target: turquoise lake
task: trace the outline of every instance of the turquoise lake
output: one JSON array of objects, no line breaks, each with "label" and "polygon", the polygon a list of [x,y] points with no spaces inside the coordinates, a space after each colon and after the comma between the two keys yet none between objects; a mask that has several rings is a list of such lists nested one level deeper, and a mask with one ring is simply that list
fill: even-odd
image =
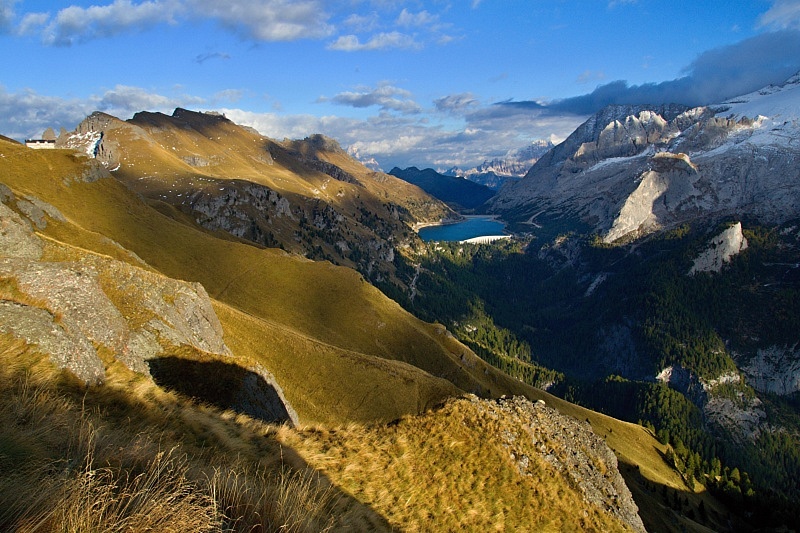
[{"label": "turquoise lake", "polygon": [[471,216],[465,220],[457,223],[437,226],[432,226],[421,228],[418,232],[423,241],[460,241],[477,237],[486,236],[503,235],[505,225],[492,217],[486,216]]}]

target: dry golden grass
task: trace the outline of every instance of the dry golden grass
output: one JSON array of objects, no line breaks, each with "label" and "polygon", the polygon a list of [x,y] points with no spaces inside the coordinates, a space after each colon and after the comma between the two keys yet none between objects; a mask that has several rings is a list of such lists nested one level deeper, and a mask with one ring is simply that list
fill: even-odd
[{"label": "dry golden grass", "polygon": [[[324,531],[334,523],[333,511],[339,493],[302,464],[295,469],[282,461],[280,446],[268,437],[275,431],[252,420],[197,406],[159,389],[147,380],[127,374],[123,368],[109,368],[110,381],[103,387],[86,389],[65,374],[56,372],[44,359],[22,343],[0,335],[0,423],[5,430],[0,435],[0,530],[11,531],[74,532],[97,531]],[[193,438],[203,431],[202,443]]]},{"label": "dry golden grass", "polygon": [[585,503],[581,494],[528,444],[530,476],[523,477],[498,438],[502,431],[516,431],[508,420],[492,418],[479,412],[469,401],[458,400],[420,416],[405,418],[393,424],[377,426],[348,425],[337,429],[313,428],[298,432],[283,432],[283,441],[295,448],[308,463],[321,470],[336,484],[383,515],[394,529],[405,531],[622,531],[626,528],[609,515]]},{"label": "dry golden grass", "polygon": [[[43,233],[79,249],[92,249],[101,243],[98,234],[112,239],[145,260],[152,267],[172,278],[201,282],[213,298],[241,312],[221,320],[230,340],[238,338],[248,315],[273,327],[286,330],[295,341],[277,345],[275,335],[266,335],[259,343],[260,331],[247,333],[242,344],[250,343],[249,355],[266,366],[287,368],[287,362],[302,362],[282,375],[280,369],[272,370],[285,390],[304,391],[295,408],[302,419],[309,421],[346,421],[353,411],[362,411],[356,419],[365,419],[372,398],[382,398],[372,404],[372,420],[387,420],[431,406],[428,391],[454,388],[442,382],[442,377],[462,390],[502,391],[486,376],[486,365],[478,361],[471,368],[460,361],[463,347],[433,327],[417,320],[351,270],[309,261],[274,250],[267,250],[215,237],[157,213],[114,179],[65,185],[65,178],[82,172],[81,161],[61,151],[32,155],[23,147],[17,155],[3,158],[0,167],[8,163],[7,184],[20,194],[36,196],[58,207],[69,221],[65,223],[51,222]],[[379,367],[392,368],[397,377],[389,380],[384,391]],[[416,366],[434,378],[402,365],[383,364],[381,360],[393,360]],[[46,179],[30,179],[41,167],[52,169]],[[406,393],[419,385],[419,401],[406,399]],[[338,374],[342,378],[324,381],[327,374]],[[316,383],[311,387],[304,383],[310,379]],[[109,251],[106,243],[100,253]],[[392,391],[392,383],[401,387]]]},{"label": "dry golden grass", "polygon": [[[4,182],[20,196],[32,195],[54,205],[68,218],[66,222],[51,221],[41,235],[73,248],[46,247],[47,259],[79,260],[87,250],[143,266],[177,279],[201,282],[212,297],[229,345],[240,362],[260,362],[274,374],[303,421],[339,425],[351,420],[364,422],[389,420],[424,411],[460,389],[486,396],[516,394],[545,399],[549,405],[580,419],[589,419],[596,432],[604,436],[624,464],[632,466],[626,473],[629,484],[639,479],[677,489],[683,485],[680,477],[662,458],[663,447],[641,427],[623,423],[564,402],[505,375],[485,364],[438,326],[421,323],[350,270],[308,261],[274,250],[263,250],[228,238],[222,239],[157,212],[112,178],[85,184],[71,179],[83,173],[86,159],[58,150],[45,153],[4,142],[0,170]],[[147,450],[141,434],[180,444],[189,455],[209,462],[209,442],[239,454],[274,458],[280,447],[265,432],[229,414],[227,419],[212,409],[186,408],[176,397],[122,371],[109,373],[110,388],[106,392],[94,391],[96,403],[104,405],[106,419],[121,432],[118,449]],[[63,438],[70,426],[61,417],[44,426],[4,425],[18,429],[0,435],[0,454],[10,457],[51,457],[55,444],[44,437]],[[387,527],[382,518],[346,498],[343,515],[352,523],[375,529]],[[489,525],[500,524],[510,509],[486,510],[478,506],[470,512]],[[393,488],[375,486],[369,496],[388,508]],[[647,505],[655,523],[673,523],[670,511]],[[353,451],[351,472],[357,471],[359,454],[369,455],[369,438],[361,438],[364,452]],[[338,451],[332,458],[342,472],[349,452]],[[136,453],[153,460],[153,449]],[[472,479],[476,487],[484,488],[486,480]],[[410,518],[402,518],[422,525],[424,517]],[[63,400],[50,398],[43,405],[57,404]],[[316,457],[312,444],[303,453]],[[345,476],[335,484],[347,487]],[[364,475],[378,474],[365,469]]]}]

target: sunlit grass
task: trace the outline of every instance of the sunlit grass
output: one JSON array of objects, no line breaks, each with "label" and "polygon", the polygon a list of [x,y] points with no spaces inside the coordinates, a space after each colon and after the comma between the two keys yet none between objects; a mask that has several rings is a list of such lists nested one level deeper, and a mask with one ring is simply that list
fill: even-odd
[{"label": "sunlit grass", "polygon": [[[22,343],[0,335],[0,421],[4,430],[0,437],[0,530],[18,531],[69,532],[100,531],[323,531],[331,527],[337,492],[317,474],[301,464],[297,468],[283,461],[279,446],[269,437],[275,430],[253,420],[190,403],[120,369],[111,369],[112,379],[102,387],[86,389],[65,374],[57,372],[44,359]],[[202,442],[194,438],[199,431],[206,435]],[[117,385],[133,385],[122,390]]]}]

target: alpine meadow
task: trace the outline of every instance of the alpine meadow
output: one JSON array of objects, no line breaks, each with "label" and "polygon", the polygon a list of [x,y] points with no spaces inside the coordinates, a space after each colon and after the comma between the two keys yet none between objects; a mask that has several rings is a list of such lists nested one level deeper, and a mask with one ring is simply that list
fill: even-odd
[{"label": "alpine meadow", "polygon": [[621,531],[684,532],[797,531],[800,526],[800,4],[795,0],[689,3],[640,0],[586,2],[317,0],[69,0],[0,0],[0,255],[0,530],[18,532]]}]

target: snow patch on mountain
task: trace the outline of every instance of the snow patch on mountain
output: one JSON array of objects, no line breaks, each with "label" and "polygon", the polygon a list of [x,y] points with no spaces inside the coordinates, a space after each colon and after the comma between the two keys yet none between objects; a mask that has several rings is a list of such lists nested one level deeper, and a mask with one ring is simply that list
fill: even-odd
[{"label": "snow patch on mountain", "polygon": [[563,142],[541,157],[521,181],[506,185],[493,201],[491,210],[514,221],[527,221],[540,225],[571,220],[588,225],[607,242],[631,239],[700,218],[722,219],[734,213],[752,215],[767,223],[781,223],[800,215],[800,78],[799,74],[780,86],[772,86],[717,105],[693,108],[677,105],[645,106],[641,105],[609,106],[591,117]]}]

